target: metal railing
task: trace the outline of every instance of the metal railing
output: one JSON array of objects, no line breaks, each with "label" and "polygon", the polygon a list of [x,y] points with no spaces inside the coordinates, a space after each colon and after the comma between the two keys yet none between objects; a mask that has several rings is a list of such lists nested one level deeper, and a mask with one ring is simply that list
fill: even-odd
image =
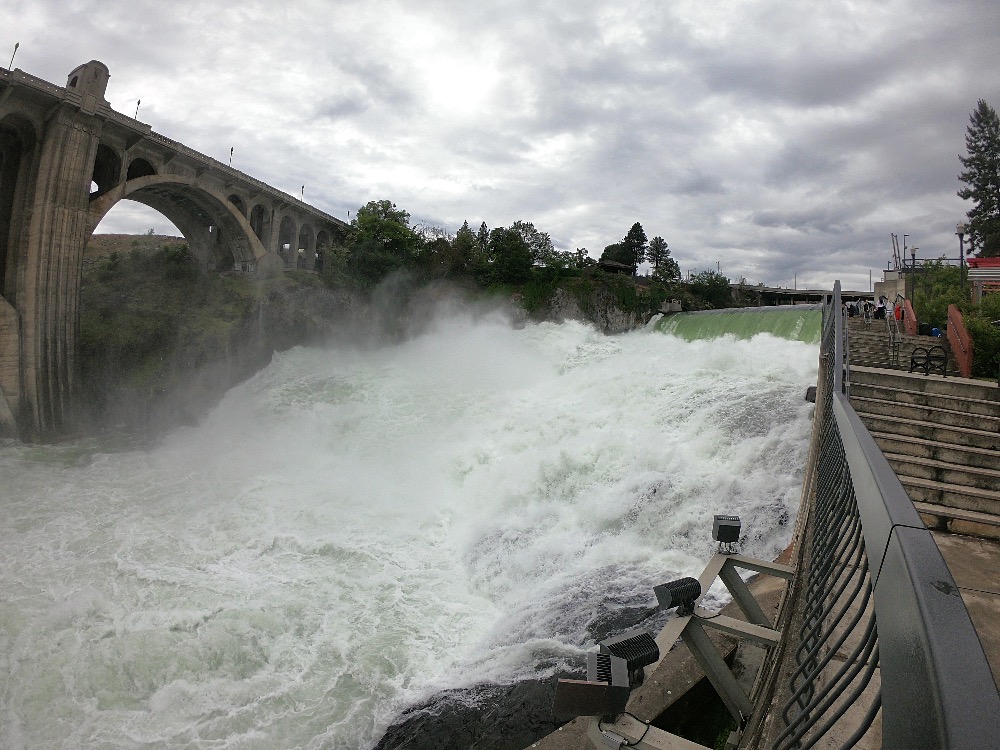
[{"label": "metal railing", "polygon": [[[815,501],[804,544],[808,557],[808,572],[789,688],[791,696],[782,709],[783,728],[772,747],[776,750],[815,747],[853,747],[868,734],[867,745],[888,748],[980,748],[1000,746],[997,719],[1000,714],[1000,698],[980,642],[950,571],[895,474],[845,396],[848,376],[845,328],[838,281],[831,304],[825,309],[822,351],[826,370],[816,416],[823,420],[821,449],[817,467]],[[875,719],[881,712],[881,741]]]},{"label": "metal railing", "polygon": [[890,367],[899,367],[899,353],[901,346],[902,338],[899,329],[899,325],[894,314],[895,303],[890,306],[887,305],[885,311],[885,319],[887,332],[888,360]]},{"label": "metal railing", "polygon": [[947,329],[946,338],[950,345],[960,373],[964,378],[970,378],[972,373],[973,353],[973,347],[971,338],[965,326],[962,314],[955,304],[950,304],[947,311]]}]

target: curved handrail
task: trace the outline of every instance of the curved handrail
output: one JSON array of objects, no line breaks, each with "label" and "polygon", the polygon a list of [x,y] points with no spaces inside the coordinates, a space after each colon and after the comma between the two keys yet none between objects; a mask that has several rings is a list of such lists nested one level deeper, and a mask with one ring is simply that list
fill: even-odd
[{"label": "curved handrail", "polygon": [[[805,602],[803,640],[796,653],[800,666],[790,687],[793,695],[784,712],[793,718],[773,748],[799,747],[800,740],[812,747],[838,720],[848,721],[844,704],[831,715],[827,698],[832,678],[842,692],[846,688],[840,673],[827,673],[820,657],[825,643],[842,642],[844,625],[831,617],[839,609],[846,575],[870,579],[873,591],[872,617],[859,617],[850,626],[866,646],[847,657],[849,662],[878,660],[880,687],[862,680],[847,702],[866,715],[846,730],[856,739],[865,734],[879,709],[882,713],[881,746],[888,748],[932,747],[977,749],[996,745],[995,717],[1000,715],[1000,697],[982,647],[958,589],[930,531],[926,529],[902,485],[844,393],[844,363],[849,355],[842,337],[843,324],[839,281],[835,286],[832,304],[825,310],[823,350],[832,377],[819,379],[834,386],[821,396],[829,408],[823,408],[823,445],[818,468],[820,478],[814,503],[824,523],[811,523],[809,544],[815,550],[808,571],[810,593]],[[864,541],[864,553],[846,542],[845,529],[859,522]]]},{"label": "curved handrail", "polygon": [[937,546],[889,464],[845,397],[835,392],[833,406],[853,482],[875,588],[875,606],[882,680],[883,746],[987,747],[996,740],[995,717],[1000,715],[1000,696],[978,637],[955,582]]},{"label": "curved handrail", "polygon": [[959,309],[954,304],[950,304],[947,313],[947,332],[946,336],[956,360],[961,376],[968,378],[972,376],[973,344],[969,333],[964,324],[964,319]]},{"label": "curved handrail", "polygon": [[918,319],[910,299],[905,299],[903,305],[903,325],[904,329],[908,335],[917,335],[919,330],[918,323]]}]

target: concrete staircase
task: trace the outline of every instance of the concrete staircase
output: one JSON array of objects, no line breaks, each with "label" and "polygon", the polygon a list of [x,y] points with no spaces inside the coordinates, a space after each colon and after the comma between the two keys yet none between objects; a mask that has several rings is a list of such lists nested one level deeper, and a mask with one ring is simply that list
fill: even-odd
[{"label": "concrete staircase", "polygon": [[944,528],[955,532],[1000,538],[1000,388],[991,382],[913,373],[889,369],[852,365],[850,395],[852,405],[870,431],[926,523],[932,528]]},{"label": "concrete staircase", "polygon": [[899,325],[897,363],[893,364],[891,359],[890,335],[886,320],[870,320],[867,324],[862,317],[847,318],[851,363],[871,367],[909,370],[913,348],[920,347],[929,348],[936,345],[944,348],[948,355],[948,376],[959,376],[954,357],[946,337],[918,336],[907,335],[903,332],[901,322]]}]

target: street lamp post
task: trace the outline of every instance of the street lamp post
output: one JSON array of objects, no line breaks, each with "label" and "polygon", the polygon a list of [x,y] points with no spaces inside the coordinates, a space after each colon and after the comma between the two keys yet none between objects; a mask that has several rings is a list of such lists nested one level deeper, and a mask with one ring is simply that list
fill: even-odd
[{"label": "street lamp post", "polygon": [[912,300],[915,294],[916,286],[916,279],[915,272],[916,274],[915,255],[918,248],[915,246],[910,246],[911,259],[911,266],[910,270],[911,282],[911,286],[910,299]]},{"label": "street lamp post", "polygon": [[968,226],[963,222],[956,224],[956,232],[960,241],[960,281],[963,298],[965,297],[966,289],[965,277],[966,277],[965,265],[964,236],[968,230]]}]

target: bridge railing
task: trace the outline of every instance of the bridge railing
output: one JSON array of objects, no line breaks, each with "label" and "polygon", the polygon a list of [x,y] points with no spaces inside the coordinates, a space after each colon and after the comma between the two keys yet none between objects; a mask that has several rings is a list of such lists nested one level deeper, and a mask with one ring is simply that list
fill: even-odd
[{"label": "bridge railing", "polygon": [[[238,180],[253,186],[268,194],[275,196],[300,209],[316,215],[333,224],[346,225],[344,221],[306,203],[293,195],[280,190],[217,160],[169,138],[153,131],[150,126],[124,114],[118,112],[107,105],[102,105],[100,109],[101,115],[123,127],[139,133],[144,137],[162,145],[197,162],[209,165],[215,171],[229,175]],[[27,73],[19,69],[7,70],[0,68],[0,83],[24,85],[50,96],[69,101],[79,103],[79,97],[76,93]]]},{"label": "bridge railing", "polygon": [[[788,687],[791,697],[781,709],[782,730],[772,746],[776,750],[813,747],[853,747],[868,733],[873,745],[888,748],[979,748],[1000,746],[996,721],[1000,713],[1000,695],[960,593],[936,545],[898,479],[844,395],[850,378],[839,282],[824,313],[823,364],[827,371],[820,380],[829,384],[817,405],[817,418],[822,418],[822,441],[816,476],[816,497],[804,544],[808,570]],[[881,730],[874,722],[881,712]]]}]

